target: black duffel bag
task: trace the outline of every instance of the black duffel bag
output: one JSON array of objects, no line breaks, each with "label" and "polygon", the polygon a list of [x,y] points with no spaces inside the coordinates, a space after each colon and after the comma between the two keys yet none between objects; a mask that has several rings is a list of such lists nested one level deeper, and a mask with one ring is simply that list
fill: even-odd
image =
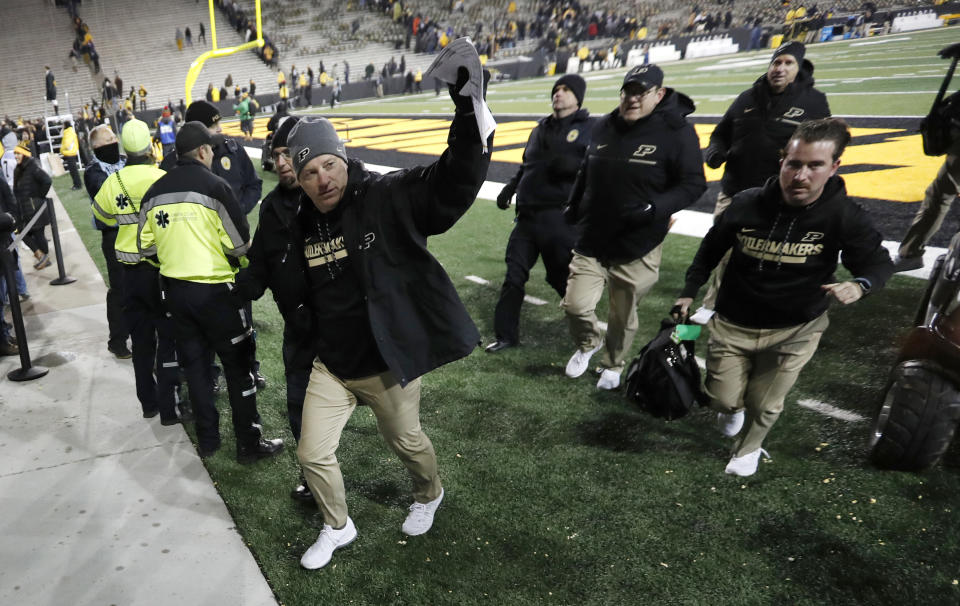
[{"label": "black duffel bag", "polygon": [[628,367],[625,382],[625,396],[632,402],[651,415],[669,420],[677,419],[687,415],[695,405],[705,406],[709,401],[702,389],[700,369],[695,361],[693,340],[680,340],[673,337],[678,323],[671,320],[662,320],[660,331],[641,351]]}]

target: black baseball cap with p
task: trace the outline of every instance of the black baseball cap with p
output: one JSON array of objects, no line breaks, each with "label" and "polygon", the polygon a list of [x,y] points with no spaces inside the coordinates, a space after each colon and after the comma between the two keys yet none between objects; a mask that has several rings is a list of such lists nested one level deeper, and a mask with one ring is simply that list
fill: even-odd
[{"label": "black baseball cap with p", "polygon": [[627,72],[624,78],[621,90],[629,88],[636,93],[644,92],[652,88],[658,88],[662,86],[664,73],[656,64],[645,64],[636,66]]}]

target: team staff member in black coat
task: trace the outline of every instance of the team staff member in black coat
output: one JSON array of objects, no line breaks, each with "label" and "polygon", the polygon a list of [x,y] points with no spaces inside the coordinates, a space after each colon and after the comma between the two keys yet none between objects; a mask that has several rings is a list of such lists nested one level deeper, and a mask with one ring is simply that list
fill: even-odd
[{"label": "team staff member in black coat", "polygon": [[521,167],[498,195],[497,204],[502,210],[509,208],[511,198],[517,193],[516,224],[510,235],[506,250],[507,271],[495,311],[494,327],[496,340],[485,348],[489,354],[519,344],[519,315],[530,270],[541,255],[546,271],[546,280],[562,298],[565,293],[573,247],[577,234],[576,229],[564,221],[561,209],[568,199],[580,164],[590,141],[591,129],[595,121],[589,117],[589,111],[581,109],[587,83],[577,74],[567,74],[558,79],[551,90],[553,114],[542,119],[531,133],[525,148]]},{"label": "team staff member in black coat", "polygon": [[[248,253],[249,265],[246,271],[238,274],[238,286],[245,298],[259,299],[269,287],[284,319],[282,352],[286,383],[287,410],[291,431],[296,441],[300,439],[303,402],[313,365],[315,343],[311,333],[312,323],[306,308],[299,305],[292,309],[284,306],[285,301],[303,301],[304,268],[299,250],[294,244],[293,232],[303,190],[299,186],[289,153],[288,134],[300,118],[296,116],[286,116],[271,140],[271,152],[278,178],[278,186],[266,196],[261,203],[259,224]],[[314,498],[304,479],[291,493],[292,498],[313,502]]]},{"label": "team staff member in black coat", "polygon": [[[715,218],[726,209],[735,194],[748,188],[761,187],[769,178],[778,174],[780,153],[798,125],[807,121],[831,116],[826,96],[814,87],[814,64],[805,58],[805,46],[799,42],[789,42],[777,48],[774,52],[766,74],[757,79],[751,88],[741,93],[728,109],[712,133],[709,145],[704,155],[709,168],[717,168],[726,163],[714,213]],[[704,299],[704,306],[713,309],[718,281],[714,278]],[[722,273],[722,263],[716,273]]]},{"label": "team staff member in black coat", "polygon": [[[764,185],[738,194],[706,235],[686,275],[686,284],[677,302],[679,314],[685,316],[697,292],[722,257],[731,250],[730,261],[722,277],[715,314],[708,324],[711,332],[707,355],[705,388],[719,414],[720,429],[728,438],[741,434],[725,473],[748,477],[757,471],[763,440],[783,409],[785,396],[815,352],[821,336],[828,325],[827,310],[832,299],[849,305],[873,289],[881,288],[893,272],[892,262],[865,210],[848,199],[843,180],[836,176],[841,154],[851,137],[844,121],[830,118],[802,123],[787,145],[779,174]],[[836,283],[837,256],[856,278],[849,282]]]},{"label": "team staff member in black coat", "polygon": [[[566,293],[561,306],[565,311],[573,338],[578,348],[566,366],[567,377],[579,377],[587,370],[591,356],[607,344],[601,363],[603,370],[596,386],[600,389],[617,389],[625,360],[638,326],[636,304],[658,280],[662,243],[666,235],[671,215],[695,202],[706,188],[698,137],[685,117],[695,109],[690,98],[663,85],[663,71],[653,64],[634,67],[626,74],[620,93],[620,106],[602,119],[596,127],[567,209],[568,220],[575,220],[583,231],[575,246]],[[604,338],[595,311],[606,283],[609,287],[608,329]]]},{"label": "team staff member in black coat", "polygon": [[435,164],[381,175],[366,171],[360,162],[347,159],[343,145],[328,120],[299,121],[287,139],[301,186],[306,194],[299,216],[299,243],[307,269],[307,301],[316,324],[316,359],[304,403],[302,433],[297,453],[324,517],[324,530],[300,560],[303,567],[313,569],[327,565],[334,550],[352,541],[358,532],[348,515],[343,481],[336,455],[340,434],[359,400],[366,403],[377,417],[378,430],[412,475],[415,500],[401,530],[409,536],[427,533],[444,495],[433,445],[420,426],[420,376],[437,367],[470,354],[480,337],[443,267],[426,249],[427,237],[445,232],[469,209],[485,177],[490,155],[483,155],[471,99],[456,92],[467,82],[466,68],[461,68],[461,77],[451,93],[457,107],[448,138],[448,148]]}]

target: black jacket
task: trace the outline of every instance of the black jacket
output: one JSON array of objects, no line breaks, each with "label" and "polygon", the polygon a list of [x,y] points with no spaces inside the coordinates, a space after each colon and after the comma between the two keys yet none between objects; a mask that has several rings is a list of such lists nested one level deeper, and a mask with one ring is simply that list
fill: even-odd
[{"label": "black jacket", "polygon": [[292,338],[301,341],[310,339],[311,321],[309,310],[304,304],[306,297],[305,269],[302,250],[296,242],[300,236],[296,218],[303,189],[297,187],[286,189],[279,185],[262,200],[257,230],[247,255],[249,263],[247,270],[238,274],[237,286],[242,297],[253,300],[260,298],[269,287],[285,323],[284,332],[285,340]]},{"label": "black jacket", "polygon": [[721,160],[725,159],[726,165],[721,184],[723,193],[729,196],[749,188],[762,186],[767,179],[779,173],[780,151],[784,148],[798,125],[804,121],[829,117],[830,111],[825,94],[814,88],[813,64],[805,59],[795,80],[779,95],[772,95],[766,75],[759,77],[752,87],[740,94],[726,112],[711,135],[706,157],[709,165],[718,167]]},{"label": "black jacket", "polygon": [[[353,266],[359,270],[372,331],[381,356],[402,386],[435,368],[468,355],[480,341],[479,334],[442,266],[427,250],[427,237],[445,232],[470,208],[482,184],[490,161],[490,154],[483,154],[475,119],[458,113],[453,120],[448,138],[448,148],[434,164],[382,175],[368,172],[359,161],[348,162],[348,184],[340,203],[343,207],[343,234],[348,254],[354,255]],[[299,261],[304,264],[304,237],[301,227],[295,230],[294,237],[300,250]],[[282,309],[297,309],[305,300],[278,303]],[[303,196],[298,224],[306,218],[305,205],[313,203]],[[283,298],[295,289],[284,289]]]},{"label": "black jacket", "polygon": [[805,207],[791,207],[782,202],[781,190],[777,178],[771,178],[763,188],[754,188],[736,195],[728,209],[721,215],[705,237],[686,274],[686,284],[680,296],[693,298],[728,249],[733,249],[720,286],[716,309],[721,316],[739,325],[755,328],[780,328],[799,325],[814,319],[827,310],[830,300],[820,286],[834,282],[838,256],[855,277],[865,279],[873,289],[882,287],[893,273],[893,267],[880,235],[874,227],[866,211],[848,199],[842,178],[834,176],[828,181],[819,200]]},{"label": "black jacket", "polygon": [[[621,119],[618,109],[603,117],[594,129],[592,139],[570,198],[570,207],[583,231],[575,247],[576,252],[606,261],[626,262],[641,258],[661,243],[666,236],[671,215],[693,204],[706,189],[706,185],[698,136],[685,117],[694,110],[693,102],[685,95],[668,88],[665,96],[650,115],[630,125]],[[649,204],[653,204],[652,213],[643,212]]]},{"label": "black jacket", "polygon": [[530,135],[525,148],[521,167],[507,185],[509,195],[517,192],[517,212],[527,207],[562,207],[568,200],[580,165],[591,140],[591,131],[598,120],[590,118],[587,110],[582,109],[563,119],[557,119],[551,115],[541,119]]},{"label": "black jacket", "polygon": [[[14,196],[17,202],[17,224],[23,227],[31,218],[47,196],[52,183],[51,177],[44,171],[37,160],[32,157],[24,157],[14,172]],[[45,213],[34,226],[43,226],[47,224]]]},{"label": "black jacket", "polygon": [[[262,181],[256,172],[252,163],[242,145],[229,138],[224,138],[214,146],[214,157],[211,169],[214,174],[224,179],[230,184],[243,212],[247,214],[255,208],[260,199],[262,191]],[[176,166],[178,160],[177,153],[173,150],[163,158],[160,168],[168,172]]]}]

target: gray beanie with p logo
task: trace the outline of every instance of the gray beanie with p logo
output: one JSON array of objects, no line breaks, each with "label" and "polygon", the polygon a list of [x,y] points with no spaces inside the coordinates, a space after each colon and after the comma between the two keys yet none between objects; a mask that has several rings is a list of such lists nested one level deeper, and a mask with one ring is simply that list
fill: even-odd
[{"label": "gray beanie with p logo", "polygon": [[306,164],[315,157],[326,154],[338,156],[346,162],[347,157],[344,145],[331,122],[325,118],[305,118],[296,123],[290,131],[287,139],[290,156],[297,176]]}]

